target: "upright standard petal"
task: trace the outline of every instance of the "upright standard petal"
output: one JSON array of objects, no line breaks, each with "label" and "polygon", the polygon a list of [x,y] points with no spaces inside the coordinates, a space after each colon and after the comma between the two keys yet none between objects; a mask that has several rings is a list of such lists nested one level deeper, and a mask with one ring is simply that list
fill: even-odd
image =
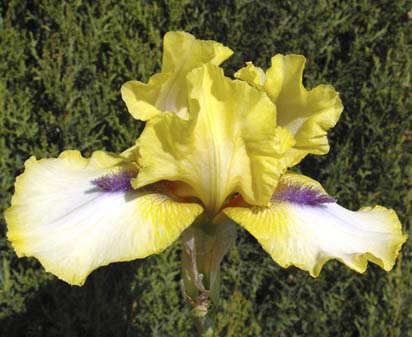
[{"label": "upright standard petal", "polygon": [[233,52],[228,48],[217,42],[209,40],[197,40],[193,35],[183,32],[168,32],[164,38],[164,47],[162,72],[151,77],[148,84],[137,81],[130,81],[124,84],[121,89],[122,97],[126,104],[129,111],[135,119],[148,120],[161,112],[167,111],[175,113],[184,118],[187,117],[187,91],[186,76],[191,70],[209,62],[213,64],[218,65],[231,56]]},{"label": "upright standard petal", "polygon": [[125,162],[122,157],[96,151],[90,159],[84,159],[78,151],[65,151],[56,159],[48,159],[36,160],[33,156],[25,163],[25,172],[17,178],[11,207],[5,213],[8,230],[8,237],[19,256],[33,256],[39,260],[47,270],[70,284],[81,285],[94,269],[112,262],[124,261],[145,257],[151,254],[160,252],[177,239],[182,231],[191,224],[202,211],[202,207],[196,204],[179,202],[160,185],[136,191],[131,188],[130,181],[137,173],[136,164]]},{"label": "upright standard petal", "polygon": [[309,153],[320,155],[325,154],[330,150],[327,138],[327,130],[333,127],[337,122],[343,109],[339,96],[332,86],[326,85],[320,85],[309,91],[303,87],[302,80],[305,58],[300,55],[282,55],[278,54],[272,58],[272,64],[264,76],[262,69],[255,67],[252,63],[248,62],[246,67],[238,71],[234,76],[246,81],[253,86],[266,92],[275,104],[277,108],[278,118],[278,125],[285,127],[293,134],[296,140],[296,145],[287,153],[291,160],[291,166],[296,164]]},{"label": "upright standard petal", "polygon": [[141,171],[133,183],[138,187],[161,180],[183,181],[193,188],[197,197],[203,202],[209,213],[215,215],[221,208],[228,197],[239,192],[251,204],[266,205],[280,176],[287,167],[281,157],[289,147],[293,145],[293,138],[286,129],[276,128],[276,116],[275,107],[265,94],[251,87],[242,81],[232,80],[224,76],[223,72],[220,68],[210,63],[192,71],[188,76],[189,90],[189,103],[190,119],[184,120],[173,114],[165,114],[154,119],[146,127],[139,140],[140,165]]},{"label": "upright standard petal", "polygon": [[368,260],[388,271],[393,267],[397,255],[407,236],[402,234],[401,225],[394,211],[380,206],[362,209],[357,212],[350,211],[340,206],[327,194],[319,183],[307,177],[295,174],[284,174],[276,190],[268,207],[253,207],[245,205],[238,207],[225,208],[224,213],[249,231],[272,257],[278,263],[283,267],[293,265],[309,272],[314,277],[318,276],[324,263],[332,258],[336,258],[358,272],[365,272]]}]

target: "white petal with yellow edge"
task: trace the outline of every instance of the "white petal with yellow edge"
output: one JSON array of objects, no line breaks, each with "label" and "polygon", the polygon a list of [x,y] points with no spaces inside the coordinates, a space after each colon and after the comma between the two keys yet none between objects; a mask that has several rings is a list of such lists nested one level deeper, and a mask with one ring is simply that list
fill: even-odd
[{"label": "white petal with yellow edge", "polygon": [[145,257],[151,254],[160,252],[176,240],[184,229],[189,226],[202,211],[201,205],[179,202],[172,197],[157,189],[107,191],[96,186],[92,181],[108,174],[117,174],[125,169],[133,169],[119,157],[96,151],[90,159],[84,159],[78,151],[65,151],[56,159],[47,159],[37,160],[33,157],[26,162],[24,173],[17,178],[11,207],[5,213],[8,230],[8,237],[19,256],[33,256],[39,260],[47,270],[70,284],[81,285],[94,269],[112,262],[124,261]]},{"label": "white petal with yellow edge", "polygon": [[407,236],[402,234],[401,225],[394,211],[380,206],[372,208],[365,208],[355,212],[346,209],[333,202],[320,185],[309,178],[294,174],[288,174],[283,177],[268,207],[252,207],[248,206],[227,208],[224,213],[245,228],[252,234],[277,263],[284,267],[293,265],[309,272],[314,277],[318,276],[325,262],[334,258],[339,260],[358,272],[365,272],[368,260],[377,264],[385,270],[389,270],[393,267],[397,255]]},{"label": "white petal with yellow edge", "polygon": [[276,128],[276,114],[275,107],[265,94],[260,92],[241,81],[234,81],[224,76],[222,69],[209,63],[192,71],[187,78],[190,84],[189,97],[190,119],[184,120],[173,114],[164,114],[153,119],[146,127],[138,141],[140,157],[139,165],[141,169],[139,175],[134,182],[136,188],[161,180],[182,181],[192,187],[197,197],[203,202],[210,215],[217,215],[228,196],[239,192],[251,204],[266,204],[280,176],[286,169],[286,165],[282,160],[282,156],[289,147],[293,145],[293,138],[286,129]]},{"label": "white petal with yellow edge", "polygon": [[162,72],[151,77],[147,84],[137,81],[130,81],[124,84],[121,89],[122,97],[126,104],[129,111],[135,119],[148,120],[160,113],[165,111],[174,112],[183,118],[187,118],[187,89],[186,76],[191,70],[209,62],[213,64],[218,65],[231,56],[233,52],[228,48],[217,42],[209,40],[199,40],[189,33],[181,32],[167,32],[164,38],[164,47]]}]

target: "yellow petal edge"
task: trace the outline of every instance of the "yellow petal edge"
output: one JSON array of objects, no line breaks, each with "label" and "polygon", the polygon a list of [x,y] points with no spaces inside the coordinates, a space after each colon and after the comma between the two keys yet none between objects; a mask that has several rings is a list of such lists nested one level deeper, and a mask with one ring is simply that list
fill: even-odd
[{"label": "yellow petal edge", "polygon": [[[314,277],[318,276],[324,264],[329,260],[335,258],[342,262],[352,269],[361,273],[366,270],[368,260],[378,265],[386,271],[391,270],[402,245],[407,240],[407,235],[403,235],[401,225],[397,216],[393,210],[379,206],[364,208],[356,212],[349,211],[335,203],[326,203],[319,205],[304,205],[287,201],[273,199],[268,207],[254,207],[245,205],[241,207],[233,207],[224,209],[224,213],[251,233],[278,264],[285,268],[293,265],[308,272]],[[303,192],[308,188],[322,194],[326,193],[319,183],[305,176],[294,174],[285,174],[278,185],[278,189],[289,187],[291,183],[296,184],[301,187]]]},{"label": "yellow petal edge", "polygon": [[126,261],[158,253],[174,242],[185,228],[189,226],[202,211],[202,207],[197,204],[181,202],[172,196],[160,185],[136,191],[118,192],[106,192],[91,184],[92,180],[121,169],[125,163],[122,157],[113,155],[100,151],[94,152],[90,159],[83,158],[79,151],[70,151],[62,152],[58,158],[37,160],[33,157],[26,161],[24,173],[16,178],[15,193],[12,199],[12,205],[5,213],[8,230],[7,235],[19,257],[32,256],[39,260],[46,270],[72,285],[82,285],[89,274],[97,268],[113,262]]}]

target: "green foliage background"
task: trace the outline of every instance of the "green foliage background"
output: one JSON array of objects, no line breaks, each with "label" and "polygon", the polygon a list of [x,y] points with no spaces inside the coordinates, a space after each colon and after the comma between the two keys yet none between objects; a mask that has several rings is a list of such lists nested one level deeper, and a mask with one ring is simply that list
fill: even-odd
[{"label": "green foliage background", "polygon": [[[307,58],[305,81],[308,87],[330,82],[341,93],[345,108],[341,121],[330,134],[331,152],[325,157],[307,157],[298,169],[322,182],[326,189],[346,207],[356,209],[363,205],[383,204],[396,210],[407,232],[411,234],[412,194],[412,11],[412,2],[403,0],[287,1],[249,1],[243,0],[199,1],[179,0],[145,1],[88,1],[0,1],[0,213],[9,206],[15,176],[22,172],[24,161],[30,156],[44,157],[55,156],[64,149],[79,149],[86,155],[97,149],[120,151],[133,143],[143,125],[130,117],[120,97],[120,85],[130,79],[146,80],[160,69],[162,36],[169,30],[185,30],[199,37],[220,41],[235,50],[235,55],[224,66],[228,75],[250,60],[265,68],[274,53],[303,53]],[[337,262],[329,262],[318,279],[313,279],[306,273],[294,268],[284,270],[277,266],[250,235],[239,228],[237,244],[223,262],[223,313],[218,316],[219,336],[314,336],[412,337],[412,240],[405,245],[393,271],[388,274],[372,264],[364,275],[359,275]],[[34,259],[18,259],[5,237],[6,227],[2,216],[0,222],[0,336],[20,336],[192,336],[192,327],[179,290],[180,268],[180,248],[178,242],[161,254],[144,260],[112,265],[94,272],[82,288],[69,286],[46,273]]]}]

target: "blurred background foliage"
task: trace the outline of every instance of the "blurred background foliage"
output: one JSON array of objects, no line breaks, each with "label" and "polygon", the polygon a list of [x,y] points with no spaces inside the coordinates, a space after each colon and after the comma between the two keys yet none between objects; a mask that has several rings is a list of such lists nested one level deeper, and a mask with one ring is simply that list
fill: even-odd
[{"label": "blurred background foliage", "polygon": [[[97,149],[119,152],[132,144],[144,126],[130,117],[120,96],[120,85],[130,79],[146,80],[161,68],[162,36],[169,30],[186,30],[200,38],[217,40],[232,48],[236,53],[224,66],[226,73],[231,74],[249,60],[265,68],[274,53],[300,53],[308,57],[304,81],[308,87],[330,82],[341,93],[345,108],[341,121],[330,134],[331,151],[327,156],[306,158],[299,167],[302,172],[322,182],[327,190],[346,207],[357,209],[362,205],[383,204],[396,210],[407,232],[411,234],[412,193],[412,2],[403,0],[288,1],[248,0],[195,1],[191,0],[135,1],[98,1],[2,0],[0,4],[0,213],[9,206],[15,177],[22,172],[24,162],[29,156],[46,157],[55,156],[64,149],[79,149],[86,155]],[[393,271],[387,273],[372,265],[365,274],[359,275],[337,262],[329,262],[318,279],[313,279],[306,273],[294,268],[282,269],[274,263],[253,238],[239,227],[237,244],[223,262],[223,311],[218,318],[219,336],[314,336],[412,337],[412,240],[405,245]],[[180,247],[178,242],[161,254],[139,261],[115,264],[94,272],[83,287],[70,287],[44,271],[34,259],[18,259],[5,238],[6,227],[2,215],[0,221],[0,336],[22,336],[190,336],[192,327],[180,291]]]}]

